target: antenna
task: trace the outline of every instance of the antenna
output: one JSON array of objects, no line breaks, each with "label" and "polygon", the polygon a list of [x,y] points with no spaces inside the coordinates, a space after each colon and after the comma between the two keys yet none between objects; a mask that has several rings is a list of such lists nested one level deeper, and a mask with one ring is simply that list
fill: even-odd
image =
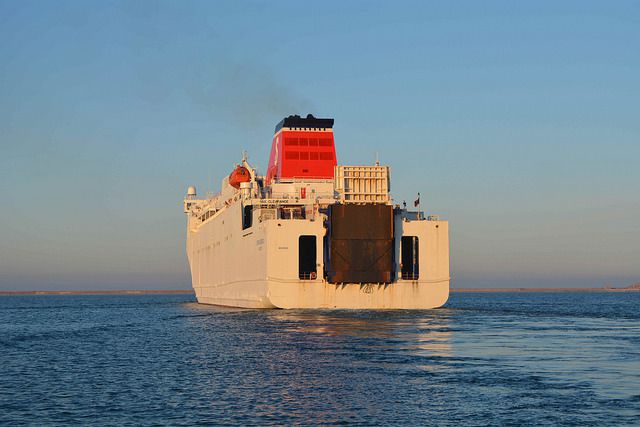
[{"label": "antenna", "polygon": [[380,166],[379,157],[378,158],[378,153],[377,150],[375,154],[376,156],[375,166]]}]

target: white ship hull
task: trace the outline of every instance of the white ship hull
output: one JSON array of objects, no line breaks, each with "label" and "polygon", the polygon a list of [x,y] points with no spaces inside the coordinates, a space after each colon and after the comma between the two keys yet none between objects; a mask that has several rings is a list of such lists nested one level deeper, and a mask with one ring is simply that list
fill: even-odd
[{"label": "white ship hull", "polygon": [[[187,239],[187,252],[192,274],[192,282],[198,303],[247,308],[285,308],[368,309],[429,309],[443,306],[449,297],[449,260],[448,223],[444,221],[409,221],[396,220],[396,229],[402,233],[418,236],[421,246],[419,263],[422,267],[420,280],[403,280],[399,278],[392,283],[329,283],[321,276],[312,280],[300,280],[298,272],[298,236],[303,235],[317,235],[318,248],[317,253],[322,254],[322,237],[325,232],[321,221],[271,219],[256,223],[251,229],[242,231],[240,204],[235,204],[223,210],[193,231],[189,231]],[[399,261],[400,244],[396,244],[395,249],[398,253],[394,258]],[[323,271],[322,259],[318,259],[318,270]],[[395,269],[400,272],[400,264]]]},{"label": "white ship hull", "polygon": [[430,309],[440,307],[446,303],[449,295],[449,282],[431,283],[405,281],[391,284],[347,284],[339,285],[322,282],[292,284],[266,280],[251,282],[237,282],[215,287],[194,287],[198,303],[224,306],[250,308],[315,309]]}]

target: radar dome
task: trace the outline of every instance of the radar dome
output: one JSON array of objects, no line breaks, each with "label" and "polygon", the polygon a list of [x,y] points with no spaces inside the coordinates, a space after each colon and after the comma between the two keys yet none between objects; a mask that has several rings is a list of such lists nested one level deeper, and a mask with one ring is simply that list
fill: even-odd
[{"label": "radar dome", "polygon": [[187,192],[187,196],[196,196],[196,190],[195,186],[189,186]]}]

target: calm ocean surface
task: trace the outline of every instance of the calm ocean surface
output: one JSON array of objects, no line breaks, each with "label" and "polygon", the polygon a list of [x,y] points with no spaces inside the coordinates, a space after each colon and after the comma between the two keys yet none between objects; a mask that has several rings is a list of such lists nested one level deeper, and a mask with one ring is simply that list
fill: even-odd
[{"label": "calm ocean surface", "polygon": [[30,296],[0,297],[0,424],[182,425],[205,424],[310,424],[549,425],[640,425],[640,293],[453,293],[445,308],[425,311],[264,311],[229,309],[198,305],[190,295],[106,296]]}]

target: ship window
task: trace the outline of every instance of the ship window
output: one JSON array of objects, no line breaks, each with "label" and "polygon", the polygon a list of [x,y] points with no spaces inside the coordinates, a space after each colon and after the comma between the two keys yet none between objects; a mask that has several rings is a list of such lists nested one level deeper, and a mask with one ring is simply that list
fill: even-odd
[{"label": "ship window", "polygon": [[289,151],[285,153],[285,158],[289,160],[298,160],[299,158],[299,152],[295,151]]},{"label": "ship window", "polygon": [[288,146],[297,146],[298,144],[298,138],[287,138],[285,141],[285,145]]},{"label": "ship window", "polygon": [[299,237],[299,279],[304,280],[312,280],[316,278],[317,271],[316,266],[316,235],[303,235]]},{"label": "ship window", "polygon": [[243,225],[243,229],[246,229],[252,226],[253,210],[253,205],[248,205],[243,207],[243,219],[242,223]]},{"label": "ship window", "polygon": [[318,146],[318,139],[316,138],[309,138],[309,146]]},{"label": "ship window", "polygon": [[403,236],[401,239],[401,275],[403,280],[417,280],[419,277],[419,240],[417,236]]},{"label": "ship window", "polygon": [[332,146],[332,142],[331,139],[320,139],[319,142],[319,146]]},{"label": "ship window", "polygon": [[321,152],[320,154],[319,152],[320,158],[320,160],[333,160],[333,154],[329,152]]},{"label": "ship window", "polygon": [[279,219],[306,219],[306,214],[305,209],[301,207],[280,207],[279,210]]},{"label": "ship window", "polygon": [[299,141],[299,145],[302,146],[308,146],[308,139],[306,138],[300,138]]},{"label": "ship window", "polygon": [[300,160],[309,160],[309,153],[307,152],[300,152]]},{"label": "ship window", "polygon": [[310,160],[318,160],[319,158],[319,154],[316,152],[310,152],[309,155]]}]

